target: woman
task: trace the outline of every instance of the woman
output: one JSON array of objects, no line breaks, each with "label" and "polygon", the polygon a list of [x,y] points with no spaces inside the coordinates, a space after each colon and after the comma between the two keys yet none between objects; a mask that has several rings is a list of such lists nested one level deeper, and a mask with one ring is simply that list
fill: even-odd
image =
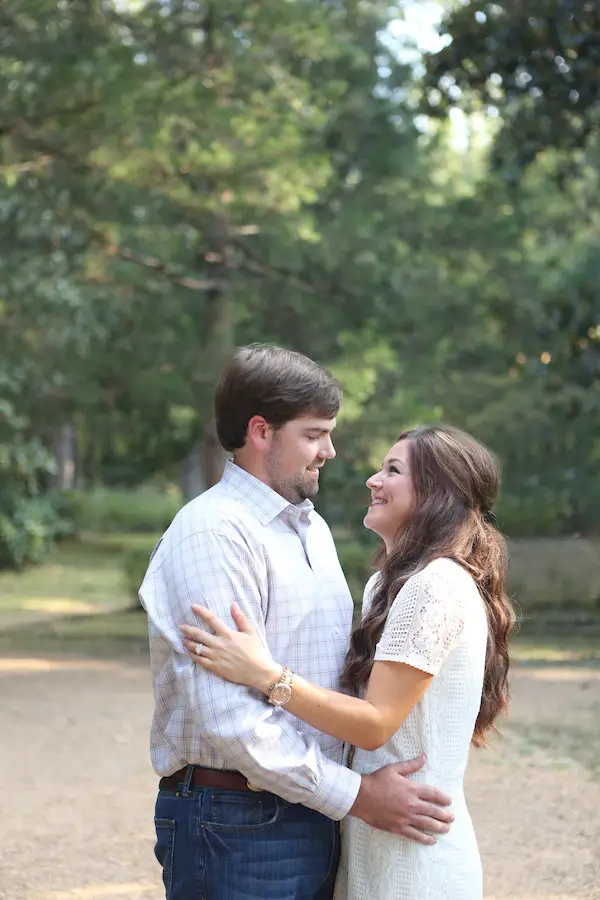
[{"label": "woman", "polygon": [[[481,863],[462,785],[471,743],[483,747],[498,715],[507,708],[508,637],[515,617],[504,587],[507,558],[505,542],[495,527],[491,511],[499,486],[498,468],[490,452],[470,436],[450,427],[426,426],[403,433],[386,456],[381,470],[367,481],[372,499],[363,523],[381,537],[383,545],[376,561],[378,570],[365,587],[362,619],[353,632],[341,683],[352,695],[325,690],[293,674],[287,710],[305,722],[356,747],[351,766],[360,773],[369,773],[386,764],[425,755],[426,764],[416,777],[442,789],[452,796],[455,820],[449,832],[430,847],[375,829],[353,816],[345,821],[342,856],[335,891],[335,900],[480,900],[482,893]],[[227,679],[269,693],[282,676],[285,660],[273,661],[239,609],[233,609],[238,632],[231,630],[204,607],[194,607],[215,633],[184,625],[185,643],[195,662]],[[193,653],[198,643],[204,644],[201,657]]]}]

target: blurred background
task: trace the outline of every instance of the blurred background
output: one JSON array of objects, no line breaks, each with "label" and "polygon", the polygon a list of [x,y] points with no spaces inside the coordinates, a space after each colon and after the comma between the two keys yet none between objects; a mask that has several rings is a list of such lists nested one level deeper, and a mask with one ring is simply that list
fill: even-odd
[{"label": "blurred background", "polygon": [[[515,714],[505,731],[527,791],[527,765],[579,779],[577,794],[598,809],[600,610],[600,10],[593,0],[511,2],[316,0],[1,0],[0,25],[0,645],[7,688],[6,729],[44,696],[43,715],[24,743],[61,741],[82,710],[118,706],[122,680],[131,687],[117,729],[103,719],[110,743],[131,722],[118,752],[147,766],[145,743],[150,706],[145,621],[136,598],[151,548],[180,506],[218,479],[224,463],[211,420],[212,391],[221,365],[234,345],[267,340],[305,353],[334,371],[346,397],[336,433],[337,460],[327,468],[316,506],[332,526],[355,599],[360,599],[375,544],[362,527],[367,479],[399,432],[419,422],[447,422],[467,429],[490,446],[503,462],[504,482],[497,515],[511,548],[510,590],[523,615],[515,646]],[[581,813],[560,856],[555,846],[525,894],[517,884],[531,875],[531,859],[522,849],[541,837],[533,824],[562,791],[550,784],[531,805],[531,832],[491,817],[491,797],[478,791],[484,847],[489,840],[490,898],[597,898],[598,869],[584,828],[598,829]],[[62,874],[41,855],[44,890],[14,861],[3,897],[152,897],[157,885],[144,886],[152,845],[133,851],[141,820],[133,819],[127,854],[142,867],[123,882],[100,867],[98,890],[74,874],[68,850]],[[498,828],[523,863],[497,864]],[[37,826],[25,811],[22,835],[2,841],[22,852]],[[10,766],[24,766],[22,734],[7,744]],[[506,806],[506,784],[483,772],[480,784],[494,783]]]}]

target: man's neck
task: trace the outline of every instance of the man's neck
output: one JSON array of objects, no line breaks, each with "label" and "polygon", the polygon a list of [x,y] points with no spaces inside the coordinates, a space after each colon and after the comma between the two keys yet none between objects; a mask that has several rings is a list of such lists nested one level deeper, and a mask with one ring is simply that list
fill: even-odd
[{"label": "man's neck", "polygon": [[256,461],[248,457],[242,453],[236,453],[233,457],[232,462],[243,470],[268,486],[272,488],[272,486],[263,469]]}]

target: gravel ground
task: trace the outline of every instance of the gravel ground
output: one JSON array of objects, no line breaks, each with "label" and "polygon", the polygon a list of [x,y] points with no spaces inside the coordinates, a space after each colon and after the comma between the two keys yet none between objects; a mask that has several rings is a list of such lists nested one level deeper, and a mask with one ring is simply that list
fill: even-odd
[{"label": "gravel ground", "polygon": [[[156,782],[148,761],[148,730],[151,713],[150,681],[145,667],[117,662],[70,662],[0,659],[0,771],[3,777],[2,812],[0,819],[0,899],[9,900],[162,900],[160,870],[153,857],[152,815]],[[491,750],[473,752],[468,777],[468,795],[484,861],[486,900],[589,900],[600,897],[600,670],[590,669],[518,669],[513,678],[514,703],[510,722]]]}]

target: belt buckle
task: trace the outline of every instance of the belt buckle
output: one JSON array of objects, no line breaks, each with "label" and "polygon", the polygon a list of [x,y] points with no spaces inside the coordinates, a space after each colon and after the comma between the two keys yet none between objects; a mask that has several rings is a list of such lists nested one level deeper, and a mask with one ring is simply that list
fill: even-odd
[{"label": "belt buckle", "polygon": [[255,786],[249,781],[248,782],[248,779],[246,783],[249,790],[255,792],[262,792],[263,789]]}]

